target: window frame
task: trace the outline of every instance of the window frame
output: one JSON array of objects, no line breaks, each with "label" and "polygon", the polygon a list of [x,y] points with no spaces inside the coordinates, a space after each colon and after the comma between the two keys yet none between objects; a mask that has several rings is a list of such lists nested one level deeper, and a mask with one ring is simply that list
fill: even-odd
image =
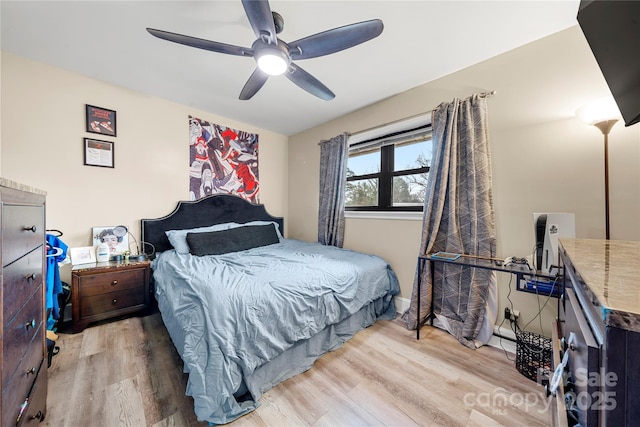
[{"label": "window frame", "polygon": [[412,138],[425,133],[431,134],[431,115],[423,115],[387,125],[365,132],[358,134],[356,138],[349,138],[349,157],[360,147],[369,147],[380,150],[380,172],[347,177],[347,182],[359,181],[367,179],[378,179],[378,205],[362,206],[345,206],[345,212],[371,212],[382,213],[423,212],[423,204],[411,206],[393,206],[393,179],[397,177],[429,172],[430,166],[395,171],[395,147],[406,142]]}]

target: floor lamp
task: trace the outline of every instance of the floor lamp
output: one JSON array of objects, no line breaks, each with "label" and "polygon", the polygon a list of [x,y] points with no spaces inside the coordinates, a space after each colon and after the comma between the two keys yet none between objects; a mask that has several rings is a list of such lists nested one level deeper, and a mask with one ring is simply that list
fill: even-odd
[{"label": "floor lamp", "polygon": [[605,236],[608,241],[610,238],[609,201],[609,175],[608,142],[608,136],[613,126],[618,122],[620,115],[617,105],[612,97],[606,97],[593,102],[578,109],[576,113],[580,120],[588,124],[593,125],[601,131],[604,137],[604,171],[605,193]]}]

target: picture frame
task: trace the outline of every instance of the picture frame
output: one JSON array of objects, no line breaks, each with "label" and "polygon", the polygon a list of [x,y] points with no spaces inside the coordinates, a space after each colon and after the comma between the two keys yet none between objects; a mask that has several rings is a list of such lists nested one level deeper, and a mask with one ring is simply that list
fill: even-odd
[{"label": "picture frame", "polygon": [[104,108],[86,104],[86,131],[90,133],[94,133],[116,137],[117,133],[116,118],[116,111]]},{"label": "picture frame", "polygon": [[69,253],[71,260],[72,265],[85,264],[92,263],[96,263],[96,255],[95,250],[93,246],[87,246],[83,247],[79,247],[69,248]]},{"label": "picture frame", "polygon": [[88,138],[84,138],[84,165],[101,167],[114,168],[114,142]]},{"label": "picture frame", "polygon": [[129,238],[127,228],[122,226],[101,226],[99,227],[92,227],[92,241],[94,246],[97,246],[102,243],[106,243],[109,247],[109,255],[120,255],[129,250]]}]

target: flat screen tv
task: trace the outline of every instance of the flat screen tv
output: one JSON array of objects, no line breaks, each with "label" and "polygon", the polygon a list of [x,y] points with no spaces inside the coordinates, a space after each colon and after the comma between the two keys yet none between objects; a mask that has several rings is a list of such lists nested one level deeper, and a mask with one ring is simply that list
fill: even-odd
[{"label": "flat screen tv", "polygon": [[640,1],[582,0],[580,4],[577,19],[582,30],[622,115],[626,127],[640,122]]}]

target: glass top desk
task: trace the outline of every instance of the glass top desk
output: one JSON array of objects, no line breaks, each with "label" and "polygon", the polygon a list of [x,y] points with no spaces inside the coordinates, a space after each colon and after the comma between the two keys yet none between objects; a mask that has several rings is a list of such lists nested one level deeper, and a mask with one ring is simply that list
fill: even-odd
[{"label": "glass top desk", "polygon": [[[479,258],[471,255],[467,256],[461,254],[456,258],[445,258],[432,254],[422,255],[418,257],[417,300],[417,308],[418,318],[416,338],[420,339],[420,327],[422,326],[420,322],[421,294],[422,271],[426,262],[432,262],[431,274],[432,284],[434,279],[434,268],[433,264],[440,263],[484,269],[513,274],[516,276],[517,284],[517,290],[545,295],[558,296],[558,288],[561,282],[557,275],[553,275],[542,271],[530,269],[528,265],[520,264],[510,264],[507,266],[502,265],[495,260]],[[553,283],[552,292],[539,292],[537,286],[539,283],[544,284]],[[433,307],[433,298],[432,296],[429,317],[432,323],[434,318]],[[520,285],[523,280],[529,284],[530,282],[532,287]]]}]

